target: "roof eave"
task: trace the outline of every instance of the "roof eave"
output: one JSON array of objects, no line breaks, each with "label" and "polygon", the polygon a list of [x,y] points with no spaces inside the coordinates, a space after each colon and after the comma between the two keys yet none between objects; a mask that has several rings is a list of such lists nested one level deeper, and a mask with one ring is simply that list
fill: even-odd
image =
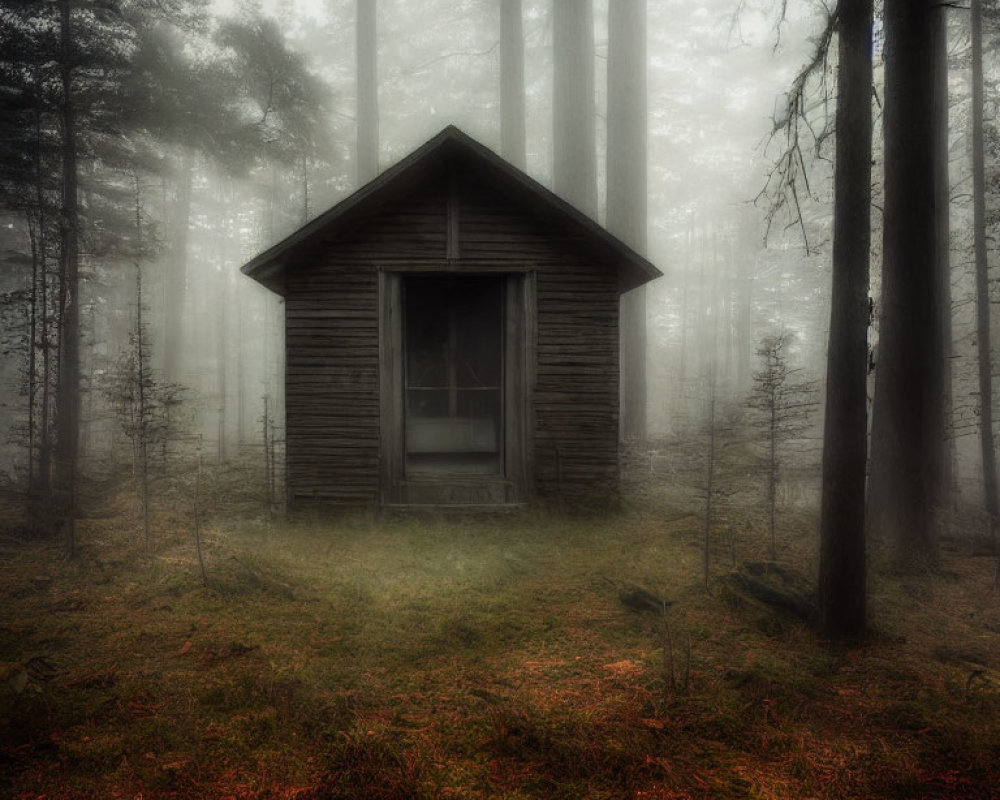
[{"label": "roof eave", "polygon": [[401,180],[417,184],[427,168],[433,168],[435,150],[445,155],[450,149],[458,158],[470,154],[478,156],[476,162],[490,169],[497,178],[516,191],[525,192],[527,197],[545,206],[552,215],[559,217],[601,243],[607,254],[607,260],[617,268],[619,280],[619,293],[624,293],[662,276],[662,272],[650,262],[604,228],[596,221],[454,126],[449,126],[427,142],[339,203],[252,259],[240,269],[243,273],[281,295],[285,292],[284,271],[294,254],[334,226],[349,224],[353,216],[363,213],[371,202],[377,203],[378,196],[384,188]]}]

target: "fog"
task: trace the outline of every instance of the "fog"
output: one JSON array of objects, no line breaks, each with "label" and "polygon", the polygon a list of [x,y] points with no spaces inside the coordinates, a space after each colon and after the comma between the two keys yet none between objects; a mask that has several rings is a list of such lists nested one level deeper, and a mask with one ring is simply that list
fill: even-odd
[{"label": "fog", "polygon": [[[123,243],[110,238],[115,225],[134,240],[126,220],[138,204],[146,241],[141,260],[152,366],[167,380],[186,387],[187,433],[200,435],[202,451],[223,458],[260,443],[264,395],[281,419],[282,307],[279,299],[238,273],[240,265],[354,191],[354,3],[286,3],[242,7],[217,2],[196,29],[163,34],[149,63],[169,81],[180,68],[199,69],[214,58],[239,73],[212,91],[239,91],[239,98],[214,97],[247,129],[268,116],[263,72],[254,74],[255,50],[279,45],[271,40],[219,39],[223,19],[275,30],[294,67],[313,77],[320,107],[305,112],[275,107],[254,144],[238,141],[232,131],[203,130],[203,118],[187,131],[174,119],[138,119],[133,137],[141,164],[122,163],[123,154],[101,151],[104,121],[81,151],[96,228],[83,259],[86,336],[83,376],[87,389],[82,433],[85,458],[98,462],[123,458],[119,423],[102,407],[101,384],[126,347],[135,317],[135,269]],[[752,332],[724,345],[730,369],[741,370],[733,395],[747,390],[758,339],[783,327],[796,331],[796,358],[818,374],[822,372],[827,221],[817,219],[817,255],[805,255],[801,241],[780,222],[766,244],[763,239],[762,204],[752,202],[764,186],[773,113],[821,23],[810,8],[793,7],[781,24],[772,10],[719,3],[689,6],[652,3],[648,14],[649,257],[666,275],[649,288],[649,414],[651,435],[663,437],[685,418],[693,373],[678,378],[679,363],[704,363],[706,342],[698,321],[712,302],[705,288],[717,285],[716,268],[754,282]],[[492,4],[383,2],[378,9],[379,166],[384,170],[450,123],[494,149],[499,147],[498,21]],[[526,2],[523,9],[528,174],[551,187],[552,155],[552,30],[547,3]],[[604,217],[607,6],[598,2],[594,16],[599,219]],[[17,353],[7,352],[8,428],[26,425]],[[19,213],[9,208],[3,243],[12,264],[29,257],[28,232]],[[3,469],[12,476],[26,469],[22,444],[6,437]],[[189,222],[179,245],[177,221],[187,167],[191,170]],[[314,138],[305,168],[293,151],[299,134]],[[704,308],[682,307],[682,298],[697,291]],[[144,91],[158,92],[156,71],[143,76]],[[10,291],[17,291],[18,275],[9,271]],[[316,127],[309,135],[293,130],[295,125]]]},{"label": "fog", "polygon": [[994,390],[1000,11],[995,0],[956,4],[803,0],[0,0],[0,794],[21,797],[447,798],[994,797],[998,780],[1000,581]]},{"label": "fog", "polygon": [[[220,2],[156,10],[140,7],[118,27],[99,16],[81,21],[78,35],[115,37],[117,61],[79,67],[80,129],[77,141],[81,203],[81,457],[95,468],[130,460],[112,384],[137,328],[136,274],[141,274],[149,365],[158,382],[181,390],[170,445],[222,461],[259,450],[265,437],[264,402],[278,450],[283,437],[283,301],[240,273],[239,267],[358,189],[355,2]],[[798,74],[815,50],[826,19],[817,3],[715,2],[694,4],[650,2],[647,17],[647,199],[645,255],[665,274],[646,288],[647,442],[656,451],[703,425],[709,381],[730,414],[751,406],[762,341],[783,335],[785,360],[807,382],[824,380],[831,271],[834,68],[832,59],[809,77],[802,107],[793,204],[782,157],[789,152],[788,102]],[[449,124],[498,151],[501,125],[499,19],[496,4],[383,0],[377,10],[377,162],[383,172]],[[5,322],[3,471],[14,481],[23,479],[40,438],[42,387],[54,387],[55,325],[20,302],[58,258],[54,213],[33,211],[29,165],[18,161],[18,143],[35,124],[41,197],[56,192],[55,112],[17,105],[11,142],[3,227]],[[949,429],[960,493],[972,502],[979,496],[970,229],[968,87],[966,21],[951,16],[952,321],[954,400]],[[522,3],[525,164],[528,175],[553,189],[553,35],[549,3]],[[606,221],[608,3],[596,2],[593,15],[594,116],[597,220]],[[820,408],[797,447],[805,474],[818,475]],[[49,23],[43,15],[9,15],[8,38],[26,42]],[[879,291],[877,246],[872,265],[872,302]],[[875,49],[876,85],[882,80],[878,20]],[[57,274],[50,273],[47,302],[56,302]],[[10,59],[10,83],[27,80]],[[874,361],[878,336],[877,313],[870,340]],[[875,226],[880,224],[876,181]]]}]

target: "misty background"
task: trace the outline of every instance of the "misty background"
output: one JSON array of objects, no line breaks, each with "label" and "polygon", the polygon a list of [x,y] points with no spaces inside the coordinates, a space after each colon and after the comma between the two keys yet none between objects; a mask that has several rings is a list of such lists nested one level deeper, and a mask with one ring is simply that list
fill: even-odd
[{"label": "misty background", "polygon": [[[148,12],[138,3],[125,23],[94,23],[91,33],[109,52],[81,74],[80,184],[88,214],[81,259],[82,380],[81,445],[84,469],[126,463],[132,458],[115,405],[115,379],[134,339],[140,303],[150,366],[162,385],[178,388],[167,448],[196,450],[220,461],[256,454],[269,436],[281,451],[283,330],[281,300],[238,272],[241,265],[356,189],[356,3],[352,0],[261,2],[172,3]],[[784,360],[802,383],[823,380],[829,311],[832,186],[832,64],[820,68],[806,112],[798,209],[780,203],[773,169],[784,148],[787,94],[825,26],[820,3],[713,0],[703,3],[648,3],[648,258],[666,274],[647,288],[647,436],[655,459],[671,462],[670,446],[704,424],[709,375],[719,402],[737,416],[753,405],[754,377],[762,369],[761,343],[781,336]],[[383,170],[451,123],[496,150],[500,148],[500,4],[486,0],[380,0],[377,7],[378,160]],[[969,183],[967,20],[951,20],[951,140],[954,423],[950,429],[962,492],[977,494],[976,425]],[[4,356],[0,378],[5,434],[0,442],[0,469],[13,480],[27,471],[26,430],[39,424],[29,409],[26,344],[31,321],[23,299],[31,284],[32,246],[54,267],[56,241],[44,242],[20,208],[16,186],[5,197],[2,231]],[[522,3],[527,173],[552,187],[552,4],[527,0]],[[608,1],[596,0],[593,15],[598,219],[605,220]],[[795,476],[816,489],[821,429],[819,412],[797,435]],[[6,32],[24,45],[31,20]],[[876,21],[876,83],[881,62]],[[876,298],[878,261],[871,265]]]}]

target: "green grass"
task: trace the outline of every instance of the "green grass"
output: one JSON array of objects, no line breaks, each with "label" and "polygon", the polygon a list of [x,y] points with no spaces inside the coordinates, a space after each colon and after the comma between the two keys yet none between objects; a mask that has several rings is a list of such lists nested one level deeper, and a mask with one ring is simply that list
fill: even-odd
[{"label": "green grass", "polygon": [[[703,589],[697,519],[663,503],[587,520],[548,515],[487,520],[398,521],[375,527],[365,519],[266,524],[218,514],[204,535],[209,584],[200,581],[191,533],[175,510],[158,518],[157,555],[144,557],[135,519],[124,512],[81,524],[82,557],[67,563],[54,543],[5,540],[0,567],[0,795],[25,798],[506,798],[989,798],[1000,783],[1000,599],[990,591],[991,562],[950,552],[943,572],[911,578],[873,567],[872,606],[877,636],[854,649],[827,645],[796,622],[774,624]],[[814,522],[802,512],[781,540],[785,559],[809,575],[815,568]],[[665,617],[626,610],[609,580],[639,583],[675,602]],[[739,557],[759,559],[766,544],[741,531]],[[712,573],[720,576],[730,564],[728,544],[720,539]]]}]

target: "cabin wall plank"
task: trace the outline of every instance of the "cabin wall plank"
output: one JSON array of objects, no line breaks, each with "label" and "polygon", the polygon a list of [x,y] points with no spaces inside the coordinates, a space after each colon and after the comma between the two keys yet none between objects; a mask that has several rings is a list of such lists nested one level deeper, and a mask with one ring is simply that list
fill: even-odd
[{"label": "cabin wall plank", "polygon": [[[401,455],[379,437],[400,438],[399,403],[379,403],[382,394],[399,392],[379,361],[401,358],[400,345],[379,321],[400,313],[392,304],[393,282],[400,272],[518,273],[509,285],[524,294],[522,315],[507,311],[524,330],[525,367],[516,376],[517,391],[523,392],[523,432],[512,432],[507,447],[523,450],[523,464],[511,478],[529,482],[522,493],[577,502],[616,497],[618,486],[618,275],[613,265],[596,261],[581,237],[553,230],[485,186],[474,174],[460,174],[455,186],[444,173],[440,179],[387,205],[348,234],[320,243],[287,270],[286,343],[287,482],[290,502],[313,499],[350,506],[395,502],[391,476],[399,473]],[[448,194],[457,205],[448,213]],[[449,218],[453,227],[449,252]]]},{"label": "cabin wall plank", "polygon": [[374,507],[378,499],[383,454],[379,451],[382,422],[380,418],[380,313],[379,268],[384,262],[441,262],[445,244],[445,194],[432,190],[404,198],[336,240],[321,243],[288,270],[286,289],[286,447],[288,496],[293,506],[312,499],[340,505]]},{"label": "cabin wall plank", "polygon": [[619,293],[615,266],[595,261],[581,239],[547,227],[471,180],[462,188],[462,263],[516,263],[531,268],[536,315],[533,324],[531,423],[532,470],[535,490],[540,496],[581,503],[613,501],[618,491],[619,340],[618,335]]}]

